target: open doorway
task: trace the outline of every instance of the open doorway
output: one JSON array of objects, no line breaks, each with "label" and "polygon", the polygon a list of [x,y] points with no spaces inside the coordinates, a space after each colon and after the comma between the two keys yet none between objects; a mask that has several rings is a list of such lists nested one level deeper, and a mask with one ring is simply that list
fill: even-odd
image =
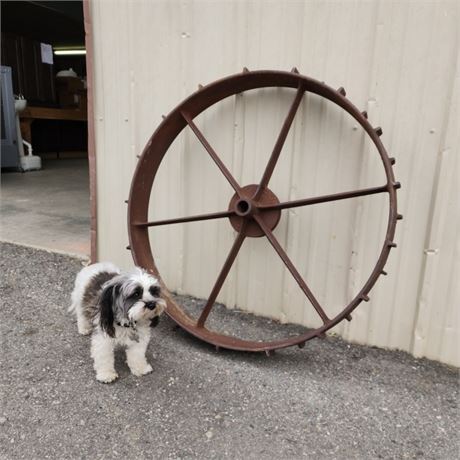
[{"label": "open doorway", "polygon": [[90,205],[89,194],[86,60],[83,1],[2,1],[1,6],[2,43],[1,50],[2,82],[2,142],[1,213],[0,240],[86,256],[90,255]]}]

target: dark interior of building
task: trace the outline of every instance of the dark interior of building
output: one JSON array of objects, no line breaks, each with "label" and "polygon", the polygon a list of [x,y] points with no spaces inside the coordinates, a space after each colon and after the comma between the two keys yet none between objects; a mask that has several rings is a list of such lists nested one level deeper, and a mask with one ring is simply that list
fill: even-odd
[{"label": "dark interior of building", "polygon": [[[11,68],[12,89],[16,99],[23,98],[27,101],[27,108],[20,115],[22,137],[32,144],[34,155],[63,155],[72,152],[85,152],[87,147],[86,104],[86,58],[84,54],[65,54],[77,50],[84,52],[85,42],[82,1],[1,1],[1,65]],[[59,110],[45,112],[44,108]]]},{"label": "dark interior of building", "polygon": [[87,141],[87,104],[85,38],[82,1],[1,1],[1,122],[1,194],[0,211],[2,223],[0,227],[0,240],[86,256],[89,252],[89,190]]}]

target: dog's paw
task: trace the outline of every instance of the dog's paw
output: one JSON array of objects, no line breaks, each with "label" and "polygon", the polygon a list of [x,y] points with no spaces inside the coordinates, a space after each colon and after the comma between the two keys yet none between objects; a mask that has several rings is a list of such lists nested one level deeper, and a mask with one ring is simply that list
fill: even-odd
[{"label": "dog's paw", "polygon": [[87,328],[79,327],[78,329],[78,333],[85,336],[90,335],[92,331],[92,329],[91,327]]},{"label": "dog's paw", "polygon": [[79,334],[82,335],[87,335],[91,334],[93,327],[92,329],[92,324],[88,321],[80,317],[81,318],[77,318],[77,329]]},{"label": "dog's paw", "polygon": [[136,376],[142,376],[147,374],[153,371],[153,369],[151,365],[150,364],[146,364],[146,365],[141,367],[139,366],[134,367],[130,367],[131,373]]},{"label": "dog's paw", "polygon": [[110,383],[114,381],[118,378],[118,376],[117,372],[113,371],[105,371],[101,372],[97,372],[96,374],[96,378],[99,382],[106,383]]}]

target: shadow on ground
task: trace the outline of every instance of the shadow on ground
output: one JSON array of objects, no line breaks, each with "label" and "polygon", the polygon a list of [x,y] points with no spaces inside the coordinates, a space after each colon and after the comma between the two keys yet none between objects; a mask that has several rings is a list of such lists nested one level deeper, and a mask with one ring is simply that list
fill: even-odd
[{"label": "shadow on ground", "polygon": [[89,339],[78,335],[74,321],[66,312],[75,275],[81,267],[81,261],[70,257],[9,244],[1,244],[1,280],[2,318],[0,440],[2,446],[1,457],[7,459],[142,458],[331,459],[420,458],[455,459],[458,453],[458,371],[435,362],[414,359],[407,354],[348,344],[335,338],[311,341],[301,350],[295,348],[278,351],[273,357],[224,351],[219,353],[179,330],[165,317],[156,330],[147,354],[155,372],[139,379],[129,373],[122,354],[117,355],[118,381],[110,386],[95,381],[89,354]]}]

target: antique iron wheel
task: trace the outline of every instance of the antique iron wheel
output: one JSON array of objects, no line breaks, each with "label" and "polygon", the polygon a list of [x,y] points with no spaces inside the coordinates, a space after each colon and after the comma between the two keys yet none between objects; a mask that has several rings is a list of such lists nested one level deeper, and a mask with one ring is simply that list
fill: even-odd
[{"label": "antique iron wheel", "polygon": [[[344,319],[351,320],[351,312],[363,301],[369,301],[368,294],[380,275],[385,275],[384,267],[391,249],[396,246],[393,240],[397,220],[403,217],[397,213],[396,191],[401,185],[395,181],[392,167],[395,159],[389,158],[380,138],[383,130],[370,126],[366,112],[361,112],[347,99],[343,88],[334,89],[321,82],[299,74],[295,67],[291,72],[275,71],[250,71],[245,68],[242,73],[230,76],[202,87],[181,103],[165,117],[148,142],[139,160],[132,181],[128,203],[128,226],[131,251],[136,265],[144,267],[162,280],[154,261],[148,233],[149,227],[212,219],[228,218],[231,225],[238,233],[198,320],[191,318],[172,298],[166,289],[167,314],[181,327],[197,337],[218,347],[247,351],[264,351],[268,353],[273,350],[294,345],[303,346],[306,341],[321,335]],[[278,223],[283,209],[375,194],[388,193],[389,210],[386,234],[378,260],[367,281],[355,297],[334,318],[330,319],[272,232]],[[386,175],[386,185],[285,202],[280,202],[268,185],[294,118],[305,92],[311,92],[331,101],[347,112],[360,124],[377,149]],[[320,327],[308,330],[294,337],[264,342],[245,340],[206,329],[206,320],[243,242],[247,237],[263,237],[267,238],[323,322]],[[295,89],[295,96],[259,183],[240,186],[192,119],[214,104],[230,96],[249,90],[269,87],[281,87]],[[220,212],[155,221],[148,221],[148,210],[150,195],[155,177],[161,162],[175,138],[187,126],[191,129],[234,190],[228,209]]]}]

